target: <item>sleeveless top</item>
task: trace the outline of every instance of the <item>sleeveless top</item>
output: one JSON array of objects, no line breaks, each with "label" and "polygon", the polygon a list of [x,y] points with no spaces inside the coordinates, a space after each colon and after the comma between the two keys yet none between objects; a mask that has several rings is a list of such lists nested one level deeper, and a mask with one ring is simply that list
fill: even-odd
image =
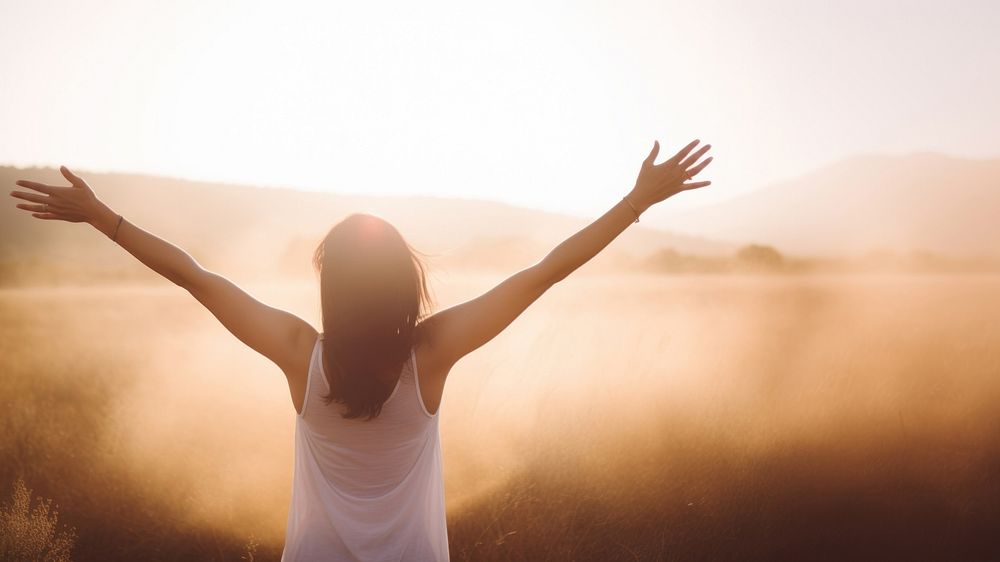
[{"label": "sleeveless top", "polygon": [[343,405],[333,402],[326,404],[322,397],[330,391],[322,365],[322,337],[320,333],[313,348],[302,409],[296,418],[293,484],[282,562],[343,561],[449,561],[439,426],[440,406],[433,416],[427,411],[420,394],[414,350],[410,351],[410,359],[403,367],[396,386],[377,417],[371,420],[342,418]]}]

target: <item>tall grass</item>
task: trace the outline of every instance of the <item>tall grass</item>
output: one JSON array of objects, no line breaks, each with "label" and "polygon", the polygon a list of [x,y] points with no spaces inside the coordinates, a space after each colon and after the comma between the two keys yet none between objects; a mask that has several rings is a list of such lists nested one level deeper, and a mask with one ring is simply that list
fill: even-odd
[{"label": "tall grass", "polygon": [[[554,289],[493,342],[455,366],[441,410],[451,553],[454,560],[551,560],[1000,559],[1000,409],[1000,280],[995,277],[689,278],[633,277],[570,280]],[[13,482],[20,474],[61,507],[60,520],[77,528],[75,560],[278,560],[290,486],[292,409],[281,373],[238,343],[182,292],[171,289],[91,289],[83,291],[0,291],[0,354],[3,358],[0,421],[0,482]],[[316,321],[310,288],[259,288],[258,296]],[[486,285],[479,278],[438,295],[443,306],[474,295]]]},{"label": "tall grass", "polygon": [[51,501],[40,498],[32,498],[32,492],[26,486],[22,478],[18,478],[13,484],[10,501],[0,507],[0,560],[26,562],[70,562],[75,539],[75,529],[60,527],[57,510],[53,507]]}]

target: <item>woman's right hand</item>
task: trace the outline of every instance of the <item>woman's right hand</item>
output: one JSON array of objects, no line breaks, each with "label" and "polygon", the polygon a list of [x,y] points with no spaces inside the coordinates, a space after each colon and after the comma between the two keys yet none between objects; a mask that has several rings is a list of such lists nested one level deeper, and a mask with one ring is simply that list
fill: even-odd
[{"label": "woman's right hand", "polygon": [[650,153],[643,162],[634,187],[628,196],[630,202],[638,207],[640,213],[652,206],[682,191],[703,187],[711,184],[711,181],[688,181],[703,170],[714,159],[710,157],[698,162],[712,146],[708,143],[692,154],[692,150],[699,144],[700,140],[694,140],[671,158],[660,164],[654,164],[659,148],[658,141],[654,141],[654,145]]},{"label": "woman's right hand", "polygon": [[67,167],[61,166],[60,171],[70,184],[69,186],[55,186],[27,180],[16,180],[16,185],[33,190],[33,192],[12,191],[9,195],[30,202],[18,204],[17,208],[31,212],[33,217],[45,220],[59,220],[69,222],[87,222],[97,226],[96,221],[107,208],[97,197],[92,188],[81,178],[72,173]]}]

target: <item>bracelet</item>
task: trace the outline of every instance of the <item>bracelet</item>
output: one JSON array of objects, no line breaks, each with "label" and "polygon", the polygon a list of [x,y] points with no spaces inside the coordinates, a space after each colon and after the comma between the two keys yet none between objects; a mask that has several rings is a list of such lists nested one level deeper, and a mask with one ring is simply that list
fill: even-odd
[{"label": "bracelet", "polygon": [[627,196],[623,197],[623,199],[626,202],[636,215],[636,219],[635,219],[634,223],[638,223],[640,214],[638,210],[635,207],[627,198]]},{"label": "bracelet", "polygon": [[115,229],[111,238],[113,240],[111,241],[116,241],[117,234],[123,219],[123,215],[119,215],[118,221],[117,221]]}]

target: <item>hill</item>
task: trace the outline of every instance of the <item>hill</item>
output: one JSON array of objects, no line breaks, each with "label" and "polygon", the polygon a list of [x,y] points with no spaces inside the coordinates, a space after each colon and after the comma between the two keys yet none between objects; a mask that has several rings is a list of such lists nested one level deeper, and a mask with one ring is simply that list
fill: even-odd
[{"label": "hill", "polygon": [[920,153],[901,156],[872,155],[852,157],[793,180],[772,185],[720,203],[684,212],[672,211],[669,207],[656,211],[655,224],[688,234],[744,243],[752,242],[775,245],[785,252],[826,256],[886,251],[899,252],[927,251],[957,257],[1000,256],[1000,159],[982,160],[961,159],[935,154]]},{"label": "hill", "polygon": [[[432,266],[516,271],[542,258],[553,247],[587,223],[586,219],[486,201],[427,197],[358,196],[290,189],[217,184],[138,175],[79,172],[107,203],[140,226],[183,247],[204,265],[231,273],[266,277],[309,276],[311,252],[333,224],[354,211],[380,215],[394,224],[415,248],[431,255]],[[38,280],[82,281],[143,278],[150,276],[135,260],[112,245],[101,234],[82,225],[41,221],[14,207],[18,200],[11,198],[0,209],[0,284],[29,283]],[[592,269],[611,268],[631,263],[667,246],[698,255],[731,253],[735,246],[693,236],[679,235],[637,225],[625,232],[607,251],[585,267]],[[13,189],[16,178],[64,184],[56,169],[0,167],[0,182]],[[615,194],[609,194],[609,205],[615,201]]]}]

